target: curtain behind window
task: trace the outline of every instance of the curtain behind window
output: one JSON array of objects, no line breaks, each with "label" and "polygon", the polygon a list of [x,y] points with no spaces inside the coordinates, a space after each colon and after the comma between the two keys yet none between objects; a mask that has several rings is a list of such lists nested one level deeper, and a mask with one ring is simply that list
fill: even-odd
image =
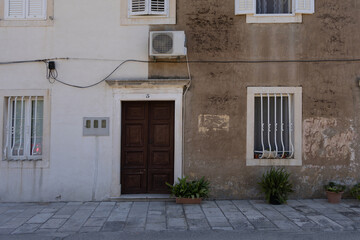
[{"label": "curtain behind window", "polygon": [[256,3],[256,13],[259,14],[288,14],[292,13],[292,8],[291,4],[292,0],[257,0]]}]

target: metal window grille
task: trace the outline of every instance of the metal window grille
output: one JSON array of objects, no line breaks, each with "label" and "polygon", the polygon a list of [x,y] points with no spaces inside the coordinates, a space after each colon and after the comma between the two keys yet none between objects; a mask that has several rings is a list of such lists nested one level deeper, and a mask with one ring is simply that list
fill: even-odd
[{"label": "metal window grille", "polygon": [[254,132],[254,159],[279,159],[283,158],[294,159],[294,128],[293,96],[292,94],[260,94],[255,96],[255,105]]},{"label": "metal window grille", "polygon": [[6,129],[6,137],[4,151],[4,155],[7,159],[16,160],[28,160],[38,159],[42,154],[43,132],[43,121],[44,109],[43,98],[38,96],[15,96],[13,97],[8,97],[7,102]]},{"label": "metal window grille", "polygon": [[291,14],[292,12],[292,0],[256,0],[256,13],[259,14]]}]

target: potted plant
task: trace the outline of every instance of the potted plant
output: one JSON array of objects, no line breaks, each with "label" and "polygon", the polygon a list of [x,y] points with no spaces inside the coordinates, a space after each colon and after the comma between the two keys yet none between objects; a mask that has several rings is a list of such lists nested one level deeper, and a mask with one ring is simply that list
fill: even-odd
[{"label": "potted plant", "polygon": [[261,190],[265,195],[266,201],[271,204],[278,205],[286,203],[289,193],[293,192],[292,185],[289,180],[290,173],[289,175],[284,168],[276,168],[272,167],[271,169],[263,174],[261,180],[258,184],[261,186]]},{"label": "potted plant", "polygon": [[187,181],[187,177],[182,177],[184,178],[178,178],[178,182],[173,185],[166,183],[169,187],[171,190],[171,195],[176,197],[176,203],[189,204],[197,204],[201,203],[202,198],[207,198],[209,193],[209,187],[210,183],[203,177],[199,180]]},{"label": "potted plant", "polygon": [[356,199],[360,200],[360,183],[356,184],[351,190],[351,193]]},{"label": "potted plant", "polygon": [[328,200],[329,203],[340,203],[341,198],[343,193],[346,188],[344,185],[338,184],[334,182],[329,182],[325,187],[326,193]]}]

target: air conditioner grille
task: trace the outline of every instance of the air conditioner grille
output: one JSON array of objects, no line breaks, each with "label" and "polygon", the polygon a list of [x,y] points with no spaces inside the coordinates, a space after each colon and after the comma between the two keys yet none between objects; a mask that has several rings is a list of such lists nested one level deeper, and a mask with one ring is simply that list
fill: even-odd
[{"label": "air conditioner grille", "polygon": [[173,50],[173,37],[172,33],[161,33],[159,34],[155,34],[153,37],[153,42],[152,46],[155,53],[162,54],[171,54]]}]

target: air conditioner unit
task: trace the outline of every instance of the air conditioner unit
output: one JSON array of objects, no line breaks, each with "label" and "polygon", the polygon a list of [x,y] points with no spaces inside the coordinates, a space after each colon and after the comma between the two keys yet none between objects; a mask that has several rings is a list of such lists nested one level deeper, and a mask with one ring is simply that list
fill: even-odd
[{"label": "air conditioner unit", "polygon": [[186,56],[187,53],[187,49],[185,45],[186,42],[185,33],[184,31],[150,31],[149,46],[149,53],[150,57],[157,58],[175,58],[179,57]]}]

